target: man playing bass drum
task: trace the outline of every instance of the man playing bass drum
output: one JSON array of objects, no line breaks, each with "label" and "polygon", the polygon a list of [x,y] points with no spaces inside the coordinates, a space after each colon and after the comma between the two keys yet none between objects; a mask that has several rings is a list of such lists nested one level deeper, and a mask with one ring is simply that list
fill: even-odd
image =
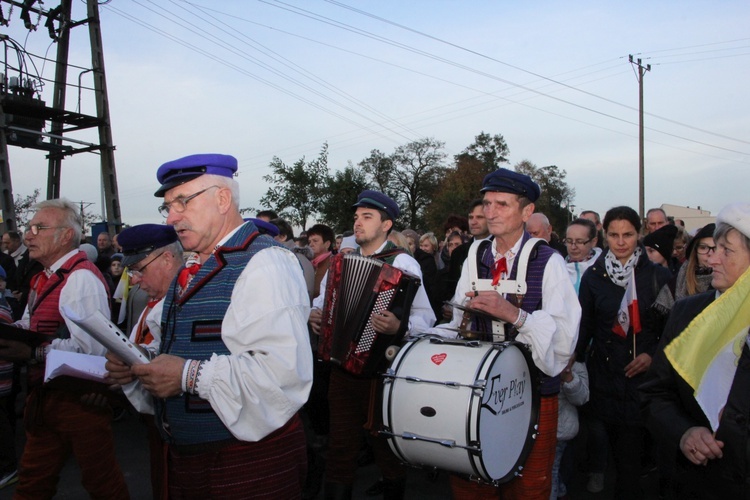
[{"label": "man playing bass drum", "polygon": [[[502,293],[492,288],[506,280],[524,279],[517,275],[523,249],[531,238],[524,225],[536,208],[534,204],[541,194],[540,187],[527,175],[501,168],[485,176],[481,191],[483,195],[483,209],[492,238],[473,243],[478,247],[475,256],[477,276],[470,277],[469,267],[472,251],[464,264],[453,301],[484,312],[503,321],[502,332],[495,332],[496,325],[486,325],[495,333],[504,334],[506,340],[513,340],[529,345],[534,363],[541,373],[541,404],[538,436],[526,461],[522,476],[496,487],[467,481],[455,475],[451,476],[452,497],[459,499],[499,498],[508,499],[549,499],[551,487],[551,471],[555,454],[558,404],[559,376],[573,353],[577,338],[581,309],[574,289],[567,275],[564,260],[556,251],[545,245],[540,245],[531,255],[525,277],[527,288],[526,294]],[[446,337],[455,337],[462,318],[462,312],[454,307],[453,321],[443,328],[437,327],[429,332]],[[479,289],[475,283],[484,280],[491,281],[490,289]],[[476,324],[473,329],[485,330]]]}]

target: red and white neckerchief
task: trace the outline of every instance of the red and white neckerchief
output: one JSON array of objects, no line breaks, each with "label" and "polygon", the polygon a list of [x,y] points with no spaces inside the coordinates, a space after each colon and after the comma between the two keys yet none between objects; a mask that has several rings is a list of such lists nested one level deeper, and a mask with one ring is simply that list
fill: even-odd
[{"label": "red and white neckerchief", "polygon": [[492,286],[496,286],[502,278],[506,278],[509,274],[508,262],[515,257],[515,254],[511,248],[504,254],[496,253],[493,251],[494,263],[492,270]]},{"label": "red and white neckerchief", "polygon": [[185,267],[180,272],[178,276],[179,295],[182,296],[189,286],[193,278],[200,268],[201,264],[197,253],[195,253],[186,260]]}]

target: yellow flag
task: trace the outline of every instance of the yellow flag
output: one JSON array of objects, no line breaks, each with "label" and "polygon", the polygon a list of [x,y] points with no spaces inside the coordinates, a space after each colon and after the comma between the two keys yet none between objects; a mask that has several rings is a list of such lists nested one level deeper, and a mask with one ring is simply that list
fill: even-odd
[{"label": "yellow flag", "polygon": [[677,372],[693,389],[697,401],[706,415],[714,432],[718,428],[720,415],[726,403],[737,366],[738,361],[750,327],[750,268],[725,292],[690,323],[682,333],[665,348],[665,354]]}]

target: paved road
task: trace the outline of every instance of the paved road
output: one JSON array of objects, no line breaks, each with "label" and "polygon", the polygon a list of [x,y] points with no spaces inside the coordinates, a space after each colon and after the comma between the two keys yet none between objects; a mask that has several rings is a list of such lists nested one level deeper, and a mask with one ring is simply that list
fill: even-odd
[{"label": "paved road", "polygon": [[[145,429],[134,415],[127,414],[120,421],[114,422],[117,455],[130,490],[131,497],[138,500],[151,498],[150,491],[148,457]],[[412,500],[435,499],[433,500],[451,499],[446,473],[439,473],[436,478],[430,476],[427,471],[419,469],[409,469],[406,498]],[[57,499],[68,500],[88,499],[87,495],[81,486],[79,470],[71,459],[62,472]],[[585,489],[585,476],[579,473],[570,488],[571,498],[578,500],[603,500],[612,498],[612,478],[614,474],[610,469],[605,490],[598,494],[590,494]],[[364,490],[377,480],[378,474],[374,464],[359,469],[354,494],[355,499],[377,498],[365,496]],[[656,492],[657,475],[654,473],[641,480],[646,493],[645,499],[658,499]],[[13,485],[0,490],[0,500],[11,500],[14,489]],[[24,441],[20,430],[17,437],[19,451]],[[317,498],[322,499],[322,493]]]}]

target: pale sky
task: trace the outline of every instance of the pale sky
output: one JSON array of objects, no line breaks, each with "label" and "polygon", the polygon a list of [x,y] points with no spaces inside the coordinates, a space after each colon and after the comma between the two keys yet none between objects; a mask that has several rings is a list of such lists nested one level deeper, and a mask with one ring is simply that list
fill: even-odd
[{"label": "pale sky", "polygon": [[[592,209],[602,212],[621,203],[638,209],[638,82],[627,55],[633,54],[652,66],[644,79],[646,119],[646,208],[667,203],[717,211],[728,202],[746,200],[750,176],[750,101],[746,95],[750,72],[750,4],[746,1],[519,2],[499,1],[396,0],[180,1],[114,0],[100,7],[115,156],[123,221],[130,224],[159,222],[156,171],[160,163],[193,153],[226,153],[238,157],[242,207],[256,207],[268,187],[263,180],[273,155],[290,164],[303,156],[313,159],[327,140],[331,171],[360,162],[374,148],[390,154],[396,146],[425,136],[444,141],[451,157],[466,147],[478,133],[503,134],[510,148],[510,167],[523,159],[541,166],[554,164],[567,172],[568,183],[576,189],[575,210]],[[63,161],[62,196],[91,204],[90,211],[101,212],[98,156],[80,153]],[[28,195],[38,186],[45,195],[47,163],[43,152],[10,147],[9,152],[14,194]],[[28,34],[14,9],[10,27],[0,29],[33,54],[55,56],[44,26]],[[72,37],[70,63],[90,67],[88,29],[79,26]],[[53,64],[35,60],[37,71],[50,81],[54,75]],[[84,91],[82,112],[94,115],[92,100]],[[73,2],[74,19],[85,17],[85,4]],[[68,89],[68,109],[76,109],[77,89]],[[51,105],[52,83],[46,83],[42,97]],[[91,131],[70,136],[94,142]],[[69,82],[78,82],[78,70],[70,69]],[[91,77],[83,75],[83,84],[91,87]]]}]

